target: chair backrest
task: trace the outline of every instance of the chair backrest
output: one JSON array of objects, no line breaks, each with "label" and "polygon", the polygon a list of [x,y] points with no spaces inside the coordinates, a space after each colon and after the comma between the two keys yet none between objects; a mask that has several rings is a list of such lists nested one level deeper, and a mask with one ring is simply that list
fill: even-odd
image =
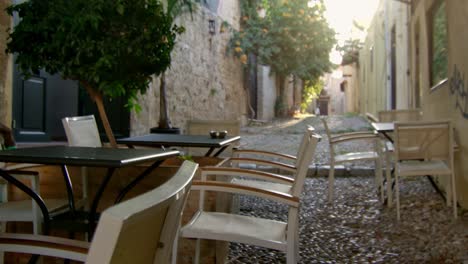
[{"label": "chair backrest", "polygon": [[107,209],[102,214],[87,257],[86,263],[100,264],[105,263],[169,263],[173,244],[179,227],[181,214],[185,204],[195,172],[198,167],[196,163],[185,161],[176,174],[160,187]]},{"label": "chair backrest", "polygon": [[62,122],[64,127],[68,142],[70,146],[98,147],[102,147],[102,143],[100,139],[99,133],[95,119],[94,115],[87,115],[89,116],[66,117],[62,119]]},{"label": "chair backrest", "polygon": [[309,140],[310,135],[309,130],[312,134],[315,130],[313,127],[309,126],[308,126],[306,131],[303,135],[302,139],[301,139],[298,150],[296,154],[296,158],[295,166],[296,168],[299,167],[302,157],[302,156],[306,150],[306,149],[308,146],[307,145],[310,139]]},{"label": "chair backrest", "polygon": [[[331,142],[331,132],[328,126],[327,122],[325,118],[321,118],[322,123],[323,123],[326,134],[329,141],[329,143]],[[330,154],[334,153],[334,149],[330,143],[329,146],[329,148]],[[333,158],[333,155],[330,156]]]},{"label": "chair backrest", "polygon": [[313,127],[308,127],[303,137],[300,148],[299,147],[300,152],[298,152],[296,164],[297,171],[294,177],[294,183],[292,187],[292,195],[299,197],[302,191],[305,180],[308,170],[313,158],[317,144],[321,140],[321,136],[315,133]]},{"label": "chair backrest", "polygon": [[216,131],[224,130],[228,131],[228,135],[236,135],[234,136],[240,135],[240,121],[236,120],[188,120],[187,123],[187,134],[194,135],[209,135],[210,130],[218,130]]},{"label": "chair backrest", "polygon": [[[192,135],[209,135],[209,132],[213,130],[218,131],[222,131],[226,130],[228,132],[227,136],[236,136],[240,135],[240,121],[236,120],[188,120],[187,123],[187,134]],[[202,150],[194,148],[189,148],[189,154],[194,155],[199,155],[203,156],[207,150]],[[230,153],[233,146],[231,146],[225,150],[224,153]]]},{"label": "chair backrest", "polygon": [[418,121],[422,120],[422,113],[421,109],[404,109],[402,110],[391,110],[379,111],[378,114],[379,118],[379,122],[391,122],[398,121],[405,122]]},{"label": "chair backrest", "polygon": [[[453,160],[453,129],[450,121],[445,121],[425,122],[421,121],[419,122],[396,122],[395,125],[394,136],[395,156],[396,160],[446,160],[450,161]],[[451,161],[449,165],[451,167]]]}]

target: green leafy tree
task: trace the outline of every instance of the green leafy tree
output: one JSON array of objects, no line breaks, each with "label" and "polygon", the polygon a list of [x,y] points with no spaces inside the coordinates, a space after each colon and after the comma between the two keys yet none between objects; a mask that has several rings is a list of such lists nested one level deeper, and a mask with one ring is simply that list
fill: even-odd
[{"label": "green leafy tree", "polygon": [[328,72],[332,66],[329,60],[329,53],[336,41],[334,37],[335,33],[329,26],[324,16],[325,7],[322,0],[311,1],[307,0],[296,0],[292,1],[280,0],[265,1],[265,0],[242,1],[242,30],[233,34],[230,46],[235,55],[239,57],[243,64],[247,64],[247,54],[252,53],[256,55],[260,63],[270,65],[273,71],[277,75],[280,93],[277,101],[278,115],[283,116],[287,112],[285,100],[285,80],[287,76],[292,74],[306,81],[316,81],[324,72]]},{"label": "green leafy tree", "polygon": [[349,39],[345,41],[343,45],[339,46],[337,46],[336,50],[339,51],[342,57],[342,61],[341,63],[342,65],[346,65],[354,62],[358,62],[359,60],[359,50],[363,47],[363,43],[361,40],[357,39]]},{"label": "green leafy tree", "polygon": [[[361,50],[364,44],[360,39],[350,38],[344,41],[344,43],[340,45],[337,45],[336,50],[340,52],[342,59],[341,65],[346,65],[354,62],[358,62],[359,60],[359,50]],[[365,31],[365,27],[364,26],[359,24],[357,21],[353,20],[353,28],[356,30],[363,32]]]},{"label": "green leafy tree", "polygon": [[148,88],[153,75],[159,75],[167,69],[171,61],[171,52],[175,44],[176,36],[183,32],[183,28],[173,24],[173,14],[188,0],[169,0],[165,8],[160,0],[114,0],[110,1],[104,0],[31,0],[6,8],[9,15],[18,14],[20,21],[10,33],[7,45],[7,52],[17,54],[16,62],[26,76],[43,69],[52,74],[59,73],[66,79],[77,80],[87,91],[92,99],[96,103],[108,137],[111,144],[117,146],[103,105],[103,96],[114,97],[122,96],[128,99],[127,107],[140,110],[136,100],[139,93],[143,94]]},{"label": "green leafy tree", "polygon": [[302,94],[302,101],[300,105],[302,114],[303,112],[304,114],[312,101],[314,99],[318,98],[324,86],[324,82],[320,79],[315,80],[317,81],[306,81],[304,87]]}]

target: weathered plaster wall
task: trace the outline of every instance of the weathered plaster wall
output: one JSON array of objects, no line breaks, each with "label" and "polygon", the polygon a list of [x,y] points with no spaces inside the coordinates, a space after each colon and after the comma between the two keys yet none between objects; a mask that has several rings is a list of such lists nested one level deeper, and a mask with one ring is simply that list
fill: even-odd
[{"label": "weathered plaster wall", "polygon": [[[240,11],[237,1],[221,1],[217,11],[224,16],[221,16],[201,6],[192,15],[188,14],[180,18],[177,22],[186,27],[186,32],[179,36],[177,44],[172,54],[172,64],[166,76],[169,113],[173,126],[185,129],[186,121],[192,119],[219,119],[223,120],[232,119],[245,121],[247,111],[243,86],[243,71],[240,61],[225,53],[230,36],[229,30],[220,33],[220,26],[224,20],[229,22],[233,28],[238,28]],[[132,114],[131,123],[131,135],[148,133],[150,127],[156,126],[159,118],[159,80],[155,80],[146,94],[141,96],[140,102],[143,111],[139,114]],[[216,19],[216,33],[212,37],[208,31],[208,19]]]},{"label": "weathered plaster wall", "polygon": [[0,17],[0,122],[1,122],[7,125],[11,125],[11,118],[12,108],[11,104],[12,92],[12,58],[4,52],[6,48],[7,34],[6,30],[10,27],[11,23],[10,17],[3,11],[10,4],[10,0],[0,0],[0,10],[2,10]]},{"label": "weathered plaster wall", "polygon": [[[468,27],[468,6],[465,0],[449,0],[445,1],[448,24],[448,77],[447,82],[438,87],[430,87],[429,51],[427,25],[428,21],[427,12],[435,2],[432,0],[424,0],[419,2],[412,17],[412,53],[415,54],[416,47],[420,49],[419,61],[416,60],[416,56],[412,56],[412,70],[415,70],[417,65],[419,65],[419,73],[418,75],[420,86],[422,90],[422,107],[424,119],[428,120],[441,119],[448,119],[452,120],[455,130],[455,137],[460,150],[455,155],[457,194],[460,203],[464,208],[468,208],[468,137],[466,133],[468,129],[468,81],[465,76],[468,76],[468,53],[466,50],[466,44],[468,41],[468,34],[465,34]],[[417,31],[419,34],[419,47],[416,46],[415,35]],[[440,180],[442,187],[446,185],[448,181]]]},{"label": "weathered plaster wall", "polygon": [[[324,77],[324,88],[326,92],[330,97],[329,106],[329,115],[337,114],[341,114],[345,113],[346,103],[345,93],[340,90],[340,85],[344,80],[344,78],[336,76],[332,74],[327,73]],[[341,70],[341,67],[338,69]]]},{"label": "weathered plaster wall", "polygon": [[357,70],[357,63],[351,63],[353,64],[342,66],[344,79],[347,81],[347,86],[345,92],[346,107],[345,112],[359,112],[359,82]]},{"label": "weathered plaster wall", "polygon": [[376,115],[379,110],[385,109],[386,95],[386,66],[385,55],[384,20],[384,10],[381,2],[372,21],[371,25],[368,30],[364,45],[360,52],[359,62],[360,66],[360,74],[361,100],[361,113],[369,112]]},{"label": "weathered plaster wall", "polygon": [[[468,165],[468,138],[465,134],[468,129],[468,83],[465,76],[468,76],[468,53],[466,46],[468,35],[460,32],[465,32],[468,25],[468,3],[464,0],[445,0],[448,25],[448,78],[446,82],[436,87],[430,87],[430,65],[428,40],[430,36],[427,30],[428,12],[434,3],[434,0],[422,0],[417,2],[414,12],[411,18],[411,59],[412,87],[418,85],[421,90],[421,107],[423,111],[423,118],[427,120],[448,119],[452,120],[455,131],[455,139],[459,147],[459,151],[455,153],[455,159],[457,194],[460,205],[468,209]],[[439,181],[442,188],[449,182],[441,178]],[[419,41],[415,41],[418,35]]]},{"label": "weathered plaster wall", "polygon": [[[448,77],[446,82],[438,86],[430,87],[430,73],[428,19],[429,10],[436,0],[420,0],[413,3],[414,10],[410,18],[409,51],[405,45],[405,26],[407,7],[396,1],[381,1],[380,6],[369,30],[365,45],[360,54],[361,111],[376,114],[378,110],[386,109],[387,103],[387,73],[386,63],[389,58],[385,52],[385,21],[384,2],[391,3],[390,15],[392,23],[396,26],[397,52],[397,108],[407,108],[414,107],[419,96],[424,120],[450,119],[454,124],[456,141],[459,146],[459,151],[455,153],[457,196],[462,207],[468,208],[468,144],[468,137],[466,133],[468,129],[468,79],[468,53],[466,49],[468,38],[466,31],[468,27],[468,5],[466,0],[445,0],[448,32]],[[407,73],[405,58],[409,58],[410,73],[409,80],[405,80]],[[448,181],[441,178],[439,182],[442,188],[446,188]]]},{"label": "weathered plaster wall", "polygon": [[376,115],[378,111],[383,110],[391,109],[390,100],[390,74],[388,71],[387,59],[391,59],[390,49],[391,29],[395,28],[396,62],[395,60],[396,70],[396,109],[406,109],[411,107],[411,91],[409,88],[410,81],[409,70],[409,64],[408,15],[409,10],[407,5],[397,1],[380,1],[379,5],[368,32],[363,49],[360,52],[360,70],[359,74],[361,94],[360,92],[361,113],[369,112]]}]

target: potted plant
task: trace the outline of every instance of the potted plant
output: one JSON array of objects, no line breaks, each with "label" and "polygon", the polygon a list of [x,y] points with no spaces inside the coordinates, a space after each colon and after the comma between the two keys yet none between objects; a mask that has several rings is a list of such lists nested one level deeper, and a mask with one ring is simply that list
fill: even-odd
[{"label": "potted plant", "polygon": [[171,62],[171,54],[177,35],[183,33],[183,27],[174,24],[174,16],[186,5],[192,3],[188,0],[168,0],[166,6],[159,0],[135,0],[131,1],[117,0],[110,1],[98,0],[48,1],[31,0],[8,6],[7,11],[10,15],[17,14],[21,20],[9,33],[6,52],[17,54],[16,62],[23,73],[27,76],[42,68],[51,74],[60,73],[64,79],[77,80],[96,104],[108,138],[113,147],[116,143],[103,104],[103,96],[112,97],[124,96],[127,100],[127,107],[139,111],[140,107],[137,102],[137,95],[146,93],[153,75],[158,76],[166,70]]}]

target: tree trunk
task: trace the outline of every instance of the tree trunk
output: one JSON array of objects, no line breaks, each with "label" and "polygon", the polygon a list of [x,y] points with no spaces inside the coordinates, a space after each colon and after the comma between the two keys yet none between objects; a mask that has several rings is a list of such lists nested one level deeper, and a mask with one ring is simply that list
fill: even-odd
[{"label": "tree trunk", "polygon": [[107,116],[104,106],[102,94],[94,89],[89,84],[85,82],[81,82],[83,86],[84,86],[91,98],[96,104],[106,135],[110,143],[111,147],[116,148],[117,148],[117,144],[113,133],[108,119]]},{"label": "tree trunk", "polygon": [[168,128],[172,128],[171,123],[169,118],[167,102],[166,91],[165,72],[163,72],[160,77],[160,115],[158,124],[158,128],[166,129]]},{"label": "tree trunk", "polygon": [[285,91],[285,83],[286,77],[283,75],[278,74],[277,77],[277,81],[279,84],[279,95],[277,96],[275,108],[276,116],[279,117],[283,117],[287,116],[287,105]]}]

